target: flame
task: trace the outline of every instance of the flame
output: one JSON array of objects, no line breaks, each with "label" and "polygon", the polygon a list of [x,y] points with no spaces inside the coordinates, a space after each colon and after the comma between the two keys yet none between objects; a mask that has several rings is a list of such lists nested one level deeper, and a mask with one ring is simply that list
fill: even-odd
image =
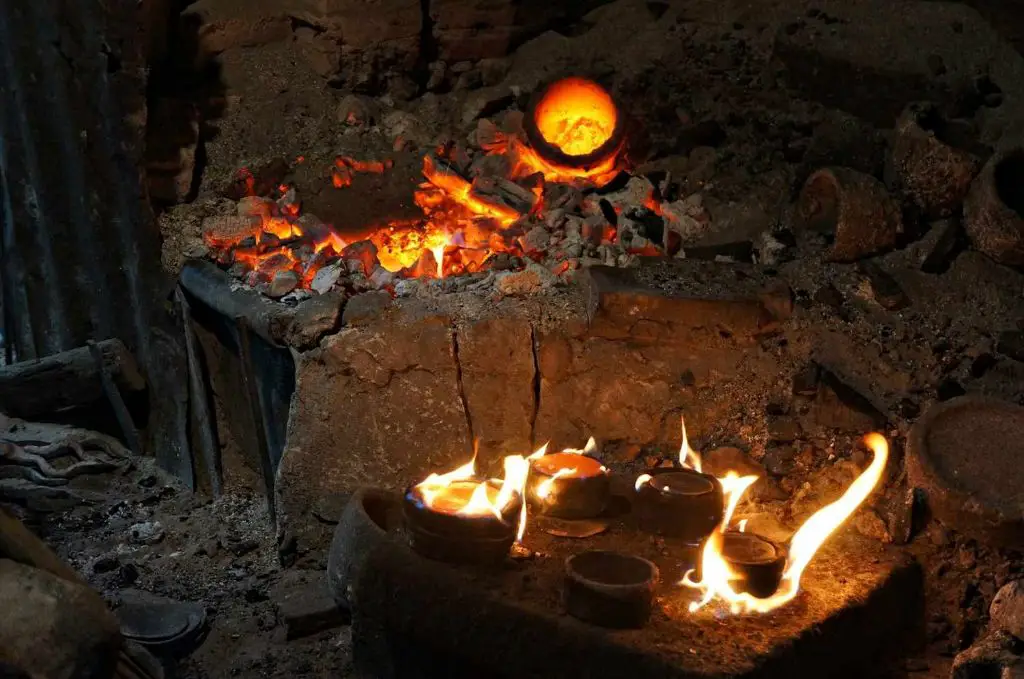
[{"label": "flame", "polygon": [[722,553],[726,521],[710,536],[701,554],[701,581],[693,580],[693,571],[687,572],[680,584],[701,591],[701,599],[690,604],[690,611],[695,612],[717,598],[727,604],[731,613],[755,612],[762,613],[776,609],[794,599],[800,590],[800,580],[803,572],[823,543],[836,531],[869,496],[880,480],[888,460],[889,448],[886,439],[876,432],[865,436],[865,443],[873,452],[872,462],[864,472],[858,476],[839,499],[817,511],[803,524],[790,541],[788,559],[778,591],[769,598],[759,599],[747,593],[735,591],[731,585],[741,577],[730,568]]},{"label": "flame", "polygon": [[550,86],[534,110],[534,121],[538,130],[546,141],[570,156],[583,156],[595,152],[613,136],[618,120],[618,111],[610,95],[598,84],[582,78],[570,77],[557,82]]},{"label": "flame", "polygon": [[[537,496],[542,499],[546,498],[550,493],[555,480],[562,477],[574,474],[578,471],[576,467],[568,468],[563,467],[559,469],[551,476],[538,484],[535,491]],[[583,449],[564,448],[560,453],[575,455],[592,455],[597,449],[596,440],[591,436]],[[547,443],[540,450],[529,456],[528,460],[532,460],[547,454]],[[600,468],[602,473],[607,473],[607,468],[602,464]]]}]

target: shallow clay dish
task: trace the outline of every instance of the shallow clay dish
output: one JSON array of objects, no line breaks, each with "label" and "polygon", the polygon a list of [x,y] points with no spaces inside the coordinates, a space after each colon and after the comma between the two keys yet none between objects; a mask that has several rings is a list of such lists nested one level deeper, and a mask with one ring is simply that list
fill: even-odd
[{"label": "shallow clay dish", "polygon": [[1008,547],[1024,547],[1024,408],[1011,403],[980,397],[966,396],[935,406],[913,426],[908,440],[907,467],[911,483],[925,491],[933,515],[948,527],[997,546]]}]

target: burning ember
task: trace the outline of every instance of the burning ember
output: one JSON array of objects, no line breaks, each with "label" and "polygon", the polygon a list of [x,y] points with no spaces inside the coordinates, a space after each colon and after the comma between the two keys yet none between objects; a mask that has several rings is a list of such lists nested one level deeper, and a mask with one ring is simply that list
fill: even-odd
[{"label": "burning ember", "polygon": [[[422,212],[422,218],[381,223],[362,236],[341,238],[333,227],[304,212],[295,188],[285,183],[270,192],[245,169],[234,186],[248,195],[239,202],[237,216],[214,218],[204,225],[204,240],[217,261],[250,284],[277,298],[296,288],[322,291],[340,280],[349,283],[357,275],[381,289],[402,278],[438,278],[487,270],[497,254],[540,262],[553,241],[549,230],[565,228],[565,199],[547,205],[547,197],[575,191],[583,212],[574,231],[553,254],[559,261],[547,265],[553,275],[569,275],[586,249],[622,245],[619,252],[661,255],[664,250],[647,237],[647,227],[633,226],[618,204],[614,206],[620,227],[596,224],[581,234],[585,215],[600,219],[599,197],[588,197],[585,192],[605,185],[624,168],[624,120],[610,94],[595,83],[581,78],[566,78],[543,89],[527,115],[511,114],[503,128],[481,120],[475,150],[450,143],[428,152],[423,158],[422,181],[412,197]],[[340,156],[325,171],[334,190],[350,190],[357,174],[385,175],[395,167],[391,160],[361,160]],[[647,194],[634,200],[630,208],[661,215],[660,204]],[[316,277],[323,268],[337,265],[342,270],[322,284]],[[481,159],[501,159],[486,166],[500,170],[482,170]],[[528,233],[540,227],[545,236],[527,239]]]},{"label": "burning ember", "polygon": [[[876,433],[865,436],[865,443],[875,453],[872,462],[839,499],[817,511],[803,524],[790,541],[787,560],[779,589],[766,598],[758,598],[746,592],[737,591],[733,586],[741,579],[723,555],[723,546],[732,514],[743,492],[755,481],[757,477],[739,477],[731,472],[725,479],[734,478],[729,486],[722,480],[728,499],[725,518],[708,539],[702,551],[700,564],[701,580],[694,580],[694,571],[688,572],[681,582],[684,586],[698,590],[702,598],[690,605],[690,611],[695,612],[716,599],[727,604],[731,613],[769,612],[793,600],[799,592],[801,575],[821,546],[853,513],[867,498],[880,480],[888,458],[888,445],[884,437]],[[684,434],[684,448],[688,448]],[[694,452],[693,458],[700,462]],[[746,528],[742,523],[740,532]]]}]

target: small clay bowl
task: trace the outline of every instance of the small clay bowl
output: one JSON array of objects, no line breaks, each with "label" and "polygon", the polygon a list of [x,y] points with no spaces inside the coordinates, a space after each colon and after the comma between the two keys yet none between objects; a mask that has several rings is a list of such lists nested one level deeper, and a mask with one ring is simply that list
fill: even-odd
[{"label": "small clay bowl", "polygon": [[564,600],[567,612],[575,618],[603,627],[619,629],[640,628],[648,621],[653,607],[654,593],[659,577],[659,570],[652,562],[637,556],[610,551],[587,551],[568,557],[565,562],[565,579]]},{"label": "small clay bowl", "polygon": [[[607,472],[599,460],[587,455],[568,453],[554,453],[531,460],[526,489],[528,502],[539,514],[564,519],[584,519],[599,516],[606,508],[610,495],[610,482]],[[576,469],[576,476],[556,476],[560,469]]]},{"label": "small clay bowl", "polygon": [[787,553],[783,548],[771,541],[755,534],[730,531],[723,534],[722,555],[736,574],[741,575],[742,579],[733,583],[733,588],[738,592],[745,592],[757,598],[763,599],[772,596],[778,589],[786,565]]},{"label": "small clay bowl", "polygon": [[679,468],[659,468],[646,472],[651,478],[637,489],[636,507],[642,529],[668,537],[679,538],[694,544],[699,543],[712,533],[722,520],[724,511],[724,494],[720,483],[715,477],[692,470]]},{"label": "small clay bowl", "polygon": [[[493,514],[469,516],[446,511],[439,511],[426,505],[420,492],[414,487],[406,491],[403,500],[403,517],[405,529],[411,548],[422,556],[438,561],[472,563],[496,563],[506,558],[515,539],[522,507],[522,496],[515,492],[512,500],[503,508],[501,519]],[[494,484],[490,484],[493,490],[498,489]]]}]

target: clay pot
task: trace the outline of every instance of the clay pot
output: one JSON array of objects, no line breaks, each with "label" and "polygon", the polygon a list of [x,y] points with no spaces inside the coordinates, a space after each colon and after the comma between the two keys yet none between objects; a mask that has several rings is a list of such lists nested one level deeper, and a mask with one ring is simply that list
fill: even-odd
[{"label": "clay pot", "polygon": [[832,167],[817,170],[808,177],[799,195],[796,213],[797,224],[804,229],[830,234],[834,240],[826,259],[837,262],[850,262],[893,248],[902,229],[902,218],[900,209],[883,184],[873,177],[848,168]]},{"label": "clay pot", "polygon": [[646,531],[669,537],[678,538],[692,544],[699,544],[712,532],[722,519],[724,508],[724,496],[720,482],[713,476],[687,469],[659,468],[647,471],[651,479],[637,488],[635,504],[641,527]]},{"label": "clay pot", "polygon": [[659,577],[659,570],[652,562],[637,556],[608,551],[587,551],[569,557],[564,564],[566,569],[564,596],[567,613],[578,619],[603,627],[621,629],[642,627],[649,618],[653,607],[654,593]]},{"label": "clay pot", "polygon": [[886,183],[896,192],[901,194],[920,210],[922,216],[930,220],[946,217],[958,212],[974,178],[981,167],[981,157],[963,147],[970,145],[969,130],[943,118],[935,106],[928,103],[913,103],[906,108],[897,122],[893,146],[886,165]]},{"label": "clay pot", "polygon": [[1024,266],[1024,192],[1020,191],[1024,183],[1024,148],[1012,147],[995,153],[988,161],[972,183],[964,205],[965,229],[973,246],[997,262],[1012,266]]},{"label": "clay pot", "polygon": [[344,509],[335,531],[328,556],[327,573],[328,584],[335,601],[340,607],[352,610],[352,589],[364,560],[374,547],[386,540],[395,541],[394,533],[389,533],[389,528],[396,528],[399,521],[401,499],[399,494],[374,488],[359,488]]}]

